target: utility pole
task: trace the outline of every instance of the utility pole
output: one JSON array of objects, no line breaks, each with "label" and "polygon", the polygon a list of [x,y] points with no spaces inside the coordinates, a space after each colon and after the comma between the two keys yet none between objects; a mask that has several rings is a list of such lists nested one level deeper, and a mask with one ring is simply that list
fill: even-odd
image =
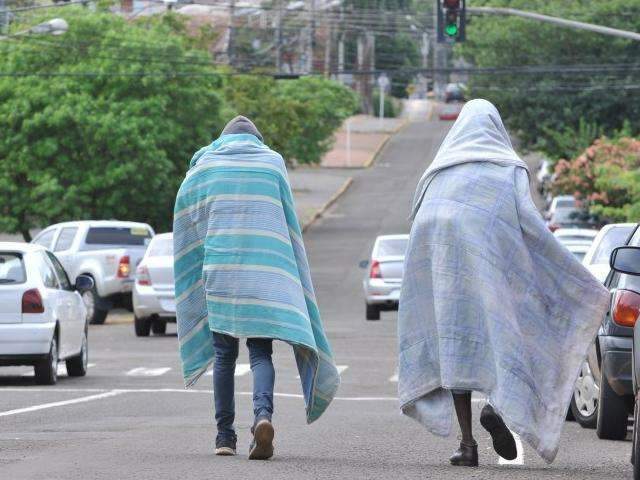
[{"label": "utility pole", "polygon": [[229,13],[230,17],[229,21],[228,52],[229,64],[233,67],[235,63],[235,51],[234,46],[235,34],[234,30],[235,4],[235,0],[230,0],[230,8]]},{"label": "utility pole", "polygon": [[282,73],[282,42],[283,44],[282,27],[283,14],[282,7],[282,0],[277,0],[276,27],[276,69],[277,73]]},{"label": "utility pole", "polygon": [[325,21],[326,28],[325,32],[326,36],[324,54],[324,74],[327,78],[331,69],[331,52],[333,44],[334,30],[334,24],[326,20],[327,16],[325,12]]},{"label": "utility pole", "polygon": [[316,27],[315,14],[316,14],[315,10],[316,4],[315,0],[309,0],[309,35],[307,49],[307,73],[312,73],[313,69],[314,62],[315,40],[315,31]]}]

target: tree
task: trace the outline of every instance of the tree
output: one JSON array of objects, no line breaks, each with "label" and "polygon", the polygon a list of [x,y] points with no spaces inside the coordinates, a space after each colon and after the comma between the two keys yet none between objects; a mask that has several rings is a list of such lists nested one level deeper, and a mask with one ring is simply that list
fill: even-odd
[{"label": "tree", "polygon": [[[640,115],[640,105],[635,99],[637,95],[637,73],[633,68],[640,53],[640,43],[584,31],[580,31],[520,18],[488,15],[470,17],[466,43],[457,46],[457,53],[477,67],[497,67],[538,66],[575,66],[574,71],[558,68],[548,73],[521,74],[514,71],[498,74],[474,75],[470,82],[473,96],[486,98],[494,102],[504,115],[509,126],[517,132],[525,147],[540,148],[556,158],[571,157],[573,152],[562,150],[549,131],[579,131],[581,119],[592,126],[593,135],[604,134],[608,135],[621,128],[625,119],[637,119]],[[594,0],[569,1],[561,0],[478,0],[473,4],[510,7],[634,31],[640,31],[640,3],[623,0],[600,1]],[[601,64],[613,65],[617,68],[604,69]],[[596,66],[588,70],[579,67],[584,65]],[[636,121],[634,134],[639,127]]]},{"label": "tree", "polygon": [[66,7],[64,13],[70,29],[64,36],[54,38],[30,37],[0,43],[0,101],[0,231],[21,233],[26,240],[30,239],[29,230],[55,222],[73,219],[116,218],[149,222],[158,230],[170,229],[174,196],[194,151],[211,140],[222,127],[220,115],[222,79],[212,67],[207,51],[188,47],[188,39],[176,34],[175,17],[129,23],[114,14]]}]

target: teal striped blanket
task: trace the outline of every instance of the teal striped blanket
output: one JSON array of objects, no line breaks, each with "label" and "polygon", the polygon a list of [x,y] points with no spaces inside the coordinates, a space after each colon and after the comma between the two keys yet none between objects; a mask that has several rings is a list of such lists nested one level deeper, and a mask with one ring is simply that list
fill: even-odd
[{"label": "teal striped blanket", "polygon": [[254,136],[244,133],[223,136],[195,154],[177,196],[174,215],[174,253],[175,283],[179,345],[186,387],[192,386],[213,362],[212,330],[236,337],[271,338],[287,342],[292,345],[301,380],[308,423],[318,419],[332,401],[339,384],[339,376],[328,341],[324,332],[314,292],[307,258],[283,159]]}]

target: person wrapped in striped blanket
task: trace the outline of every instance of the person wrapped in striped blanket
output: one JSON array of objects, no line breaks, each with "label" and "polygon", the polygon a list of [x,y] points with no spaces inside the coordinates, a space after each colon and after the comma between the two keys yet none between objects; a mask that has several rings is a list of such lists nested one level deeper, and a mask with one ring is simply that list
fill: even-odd
[{"label": "person wrapped in striped blanket", "polygon": [[272,456],[274,431],[272,423],[275,372],[272,360],[272,340],[281,340],[292,345],[301,381],[308,424],[318,419],[331,403],[339,384],[339,376],[322,323],[312,284],[309,267],[284,161],[281,156],[263,143],[262,135],[248,118],[240,116],[229,122],[218,139],[195,154],[177,196],[174,215],[174,258],[176,303],[179,346],[185,385],[190,388],[213,362],[215,416],[217,425],[216,455],[232,455],[236,453],[234,374],[240,338],[246,338],[254,384],[253,403],[255,417],[249,454],[249,459],[267,459]]}]

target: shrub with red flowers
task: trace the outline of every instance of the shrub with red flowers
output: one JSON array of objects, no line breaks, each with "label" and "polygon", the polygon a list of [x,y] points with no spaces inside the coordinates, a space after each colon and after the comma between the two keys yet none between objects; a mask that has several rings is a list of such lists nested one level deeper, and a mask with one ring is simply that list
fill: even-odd
[{"label": "shrub with red flowers", "polygon": [[580,155],[572,160],[559,160],[555,168],[554,192],[565,194],[571,194],[590,207],[591,212],[608,221],[627,221],[636,222],[640,220],[640,139],[625,137],[614,140],[603,138],[597,140]]}]

